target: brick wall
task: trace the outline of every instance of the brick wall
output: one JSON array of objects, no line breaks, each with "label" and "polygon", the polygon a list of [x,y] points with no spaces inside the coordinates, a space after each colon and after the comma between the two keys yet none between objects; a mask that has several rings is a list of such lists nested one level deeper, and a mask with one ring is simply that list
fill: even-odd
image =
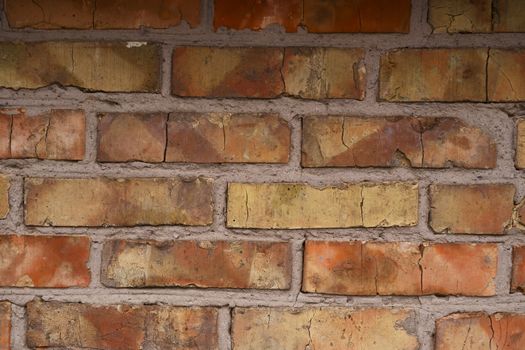
[{"label": "brick wall", "polygon": [[44,348],[129,349],[218,349],[222,350],[297,349],[438,350],[525,349],[525,9],[522,0],[381,0],[363,1],[147,0],[4,0],[0,6],[0,350]]}]

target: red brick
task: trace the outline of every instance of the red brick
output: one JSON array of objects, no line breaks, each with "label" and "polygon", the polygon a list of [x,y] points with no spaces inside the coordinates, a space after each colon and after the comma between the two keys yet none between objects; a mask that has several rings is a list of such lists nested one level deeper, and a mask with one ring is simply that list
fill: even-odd
[{"label": "red brick", "polygon": [[117,305],[101,306],[84,304],[34,301],[27,304],[27,342],[29,347],[91,348],[113,350],[140,350],[146,347],[158,349],[218,349],[217,324],[217,310],[213,308],[193,308],[165,306]]},{"label": "red brick", "polygon": [[512,273],[511,292],[520,292],[525,293],[525,246],[514,246],[512,256]]},{"label": "red brick", "polygon": [[166,152],[166,162],[224,163],[288,163],[290,148],[290,128],[287,122],[273,114],[242,114],[220,113],[203,114],[199,113],[172,113],[169,118],[168,125],[168,142]]},{"label": "red brick", "polygon": [[226,241],[133,241],[115,240],[105,244],[103,254],[102,282],[106,285],[112,287],[173,287],[232,288],[282,289],[289,289],[291,280],[291,251],[288,243],[272,242]]},{"label": "red brick", "polygon": [[416,334],[414,313],[408,310],[384,308],[380,309],[369,308],[365,309],[335,308],[334,307],[293,309],[289,308],[271,308],[260,307],[256,308],[235,308],[233,313],[232,328],[232,346],[234,350],[255,349],[288,349],[292,350],[317,349],[343,350],[348,349],[386,350],[415,350],[419,348],[419,344]]},{"label": "red brick", "polygon": [[345,166],[360,167],[378,166],[382,167],[401,166],[440,168],[454,166],[466,168],[494,168],[496,164],[496,144],[490,136],[478,128],[468,125],[456,118],[423,118],[405,117],[371,118],[332,116],[306,117],[303,121],[302,165],[306,167],[341,167]]},{"label": "red brick", "polygon": [[5,350],[11,350],[11,305],[7,302],[0,302],[0,349]]},{"label": "red brick", "polygon": [[303,0],[267,0],[263,1],[257,0],[214,0],[214,28],[216,30],[222,27],[239,30],[244,29],[258,30],[263,29],[270,25],[275,24],[283,26],[287,32],[296,32],[301,22],[303,10]]},{"label": "red brick", "polygon": [[192,28],[200,25],[200,1],[174,0],[43,0],[36,1],[28,0],[6,0],[5,7],[8,23],[11,28],[60,29],[136,29],[141,27],[156,28],[166,28],[179,25],[182,21],[186,21]]},{"label": "red brick", "polygon": [[381,57],[379,92],[379,99],[389,101],[405,101],[409,102],[428,101],[457,102],[467,101],[486,102],[486,69],[488,48],[459,48],[457,49],[401,49],[388,52]]},{"label": "red brick", "polygon": [[138,178],[118,179],[96,178],[25,178],[25,225],[44,226],[116,226],[151,225],[211,225],[213,210],[211,180],[200,178],[192,180],[177,178]]},{"label": "red brick", "polygon": [[90,239],[82,236],[30,236],[0,235],[0,249],[3,253],[0,268],[0,286],[11,287],[63,288],[68,287],[87,287],[90,282],[90,272],[87,266],[90,253]]},{"label": "red brick", "polygon": [[453,350],[460,349],[464,350],[495,349],[516,350],[525,348],[525,315],[506,313],[501,313],[489,314],[481,312],[473,312],[469,313],[455,313],[442,318],[436,321],[435,350]]},{"label": "red brick", "polygon": [[23,109],[5,109],[0,111],[0,132],[6,136],[0,142],[0,158],[33,158],[57,160],[83,160],[85,153],[85,116],[82,110],[53,110],[32,116]]},{"label": "red brick", "polygon": [[487,68],[488,74],[487,86],[488,100],[492,102],[500,102],[525,101],[525,50],[512,50],[490,49]]},{"label": "red brick", "polygon": [[441,244],[433,244],[425,246],[423,250],[423,255],[420,262],[422,269],[422,294],[454,295],[477,296],[491,296],[495,295],[496,291],[495,279],[497,274],[498,258],[498,246],[495,244],[466,244],[445,243]]},{"label": "red brick", "polygon": [[270,98],[279,96],[283,91],[284,86],[280,71],[283,58],[283,50],[278,48],[220,48],[198,47],[177,47],[173,53],[172,82],[172,94],[179,96],[208,97],[237,97]]},{"label": "red brick", "polygon": [[430,185],[431,206],[430,211],[430,225],[435,232],[440,233],[479,234],[504,234],[506,230],[512,223],[515,189],[512,184],[481,184],[477,185]]},{"label": "red brick", "polygon": [[131,161],[160,162],[164,161],[164,156],[166,145],[166,130],[167,114],[163,113],[152,113],[148,114],[140,113],[106,113],[99,115],[98,132],[98,143],[97,160],[104,162],[127,162]]},{"label": "red brick", "polygon": [[371,1],[353,0],[339,0],[335,1],[319,0],[304,0],[304,19],[303,23],[309,32],[318,33],[344,33],[355,32],[376,33],[387,32],[408,33],[410,26],[411,0],[375,0]]}]

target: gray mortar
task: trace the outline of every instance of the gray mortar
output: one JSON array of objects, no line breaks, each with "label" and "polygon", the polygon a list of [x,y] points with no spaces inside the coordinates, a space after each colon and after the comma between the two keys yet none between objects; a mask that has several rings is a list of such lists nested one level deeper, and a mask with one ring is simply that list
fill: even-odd
[{"label": "gray mortar", "polygon": [[[26,349],[24,304],[37,296],[47,300],[103,304],[126,303],[154,303],[190,306],[219,306],[219,337],[221,350],[230,350],[231,308],[238,306],[289,306],[407,307],[416,311],[416,331],[423,350],[432,350],[435,319],[457,311],[525,312],[525,295],[509,294],[512,244],[525,244],[525,235],[514,229],[504,236],[447,235],[433,233],[427,224],[429,206],[428,185],[432,183],[512,183],[517,187],[516,203],[525,197],[524,172],[514,168],[515,123],[520,116],[525,116],[525,103],[392,103],[377,101],[380,56],[390,49],[410,47],[487,47],[502,48],[525,47],[525,34],[432,34],[427,22],[427,1],[412,0],[411,34],[309,34],[303,29],[289,35],[276,25],[261,32],[219,30],[216,34],[212,29],[213,8],[211,0],[202,0],[202,24],[198,29],[190,29],[186,24],[168,30],[102,31],[49,30],[9,30],[4,14],[0,19],[0,40],[7,41],[85,40],[90,41],[150,41],[162,44],[163,72],[160,94],[85,93],[77,88],[53,86],[35,91],[0,89],[0,107],[26,107],[32,113],[55,108],[81,108],[87,112],[87,148],[85,160],[77,162],[23,160],[0,160],[0,172],[11,177],[10,200],[11,210],[7,219],[0,221],[0,231],[7,233],[42,234],[86,234],[93,240],[90,262],[92,281],[89,288],[54,289],[2,288],[0,298],[13,302],[12,346],[15,350]],[[365,297],[321,295],[301,293],[303,246],[305,239],[344,240],[466,242],[500,242],[500,257],[497,280],[497,296],[488,298],[450,296],[394,297],[373,296]],[[367,85],[365,101],[342,100],[316,101],[282,97],[272,100],[181,98],[170,96],[171,54],[173,47],[182,45],[205,46],[305,46],[362,48],[366,50]],[[125,164],[99,164],[95,163],[97,113],[121,111],[148,112],[196,111],[201,112],[275,112],[289,122],[292,130],[291,161],[285,165],[231,165],[147,164],[136,162]],[[300,164],[301,132],[301,115],[331,115],[332,114],[367,116],[450,116],[457,117],[488,132],[498,144],[497,168],[490,170],[379,168],[301,169]],[[138,177],[203,176],[215,179],[215,201],[214,223],[209,227],[180,227],[80,228],[26,227],[23,223],[23,179],[27,176],[73,177]],[[105,288],[100,282],[100,256],[102,243],[109,238],[286,240],[291,242],[293,249],[293,268],[291,289],[286,291],[271,291],[167,288],[125,289]],[[286,230],[232,230],[225,227],[226,186],[228,182],[306,182],[316,185],[336,184],[341,182],[392,181],[417,181],[420,185],[419,225],[412,228],[369,228]]]}]

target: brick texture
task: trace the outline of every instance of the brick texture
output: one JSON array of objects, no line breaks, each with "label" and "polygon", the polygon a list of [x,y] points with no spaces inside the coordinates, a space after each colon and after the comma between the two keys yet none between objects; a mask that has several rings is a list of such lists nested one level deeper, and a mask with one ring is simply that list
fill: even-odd
[{"label": "brick texture", "polygon": [[511,287],[511,291],[516,292],[520,292],[525,293],[525,246],[514,246],[512,252],[512,272]]},{"label": "brick texture", "polygon": [[9,211],[9,196],[10,182],[9,178],[2,176],[0,176],[0,219],[5,219]]},{"label": "brick texture", "polygon": [[11,305],[7,302],[0,302],[0,349],[9,350],[11,349]]}]

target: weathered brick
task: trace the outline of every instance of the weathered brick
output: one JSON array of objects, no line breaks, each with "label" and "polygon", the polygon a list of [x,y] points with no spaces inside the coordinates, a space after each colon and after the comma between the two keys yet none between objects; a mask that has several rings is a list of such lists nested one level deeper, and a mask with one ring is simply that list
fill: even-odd
[{"label": "weathered brick", "polygon": [[410,23],[411,4],[410,0],[382,0],[366,1],[344,0],[331,1],[321,0],[304,0],[304,24],[307,28],[309,32],[320,33],[355,32],[362,32],[375,33],[386,32],[409,33]]},{"label": "weathered brick", "polygon": [[491,32],[492,28],[492,0],[478,0],[474,1],[468,0],[430,0],[428,16],[429,23],[433,28],[433,33],[451,33],[464,32],[468,33]]},{"label": "weathered brick", "polygon": [[66,86],[73,86],[90,91],[125,92],[158,92],[160,85],[160,72],[161,54],[159,45],[153,44],[74,42],[38,42],[24,43],[2,42],[0,46],[0,87],[19,89],[23,88],[32,89],[45,87],[56,83]]},{"label": "weathered brick", "polygon": [[199,47],[176,47],[173,53],[172,88],[172,94],[179,96],[208,97],[238,97],[271,98],[280,95],[283,91],[284,86],[280,71],[283,59],[283,50],[278,48],[221,48]]},{"label": "weathered brick", "polygon": [[168,141],[166,152],[166,162],[226,163],[288,163],[290,148],[290,128],[287,122],[273,114],[242,114],[220,113],[203,114],[199,113],[172,113],[169,118],[167,131]]},{"label": "weathered brick", "polygon": [[217,241],[169,241],[164,242],[115,240],[104,244],[103,257],[102,281],[105,285],[113,287],[164,287],[169,286],[217,288],[289,289],[291,277],[291,253],[289,244],[281,242]]},{"label": "weathered brick", "polygon": [[430,213],[430,225],[435,232],[440,233],[479,234],[504,234],[507,227],[512,224],[512,216],[514,204],[515,187],[511,184],[482,184],[478,185],[430,185],[431,206]]},{"label": "weathered brick", "polygon": [[424,247],[422,258],[420,262],[422,269],[422,294],[454,295],[477,296],[493,296],[496,292],[496,288],[495,279],[497,274],[498,258],[498,246],[495,244],[466,244],[445,243],[441,244],[432,244]]},{"label": "weathered brick", "polygon": [[211,225],[213,208],[212,199],[212,181],[200,178],[191,181],[178,178],[145,178],[117,179],[95,178],[88,179],[42,178],[26,178],[25,183],[25,221],[26,225],[45,226],[123,226],[146,225]]},{"label": "weathered brick", "polygon": [[494,27],[494,32],[525,32],[525,3],[521,0],[498,0],[493,2],[495,16]]},{"label": "weathered brick", "polygon": [[495,291],[494,280],[497,268],[497,245],[445,244],[424,244],[405,242],[363,242],[307,241],[305,248],[303,279],[303,291],[317,293],[351,295],[420,295],[431,294],[450,295],[493,295]]},{"label": "weathered brick", "polygon": [[521,119],[516,123],[516,147],[515,164],[516,168],[521,169],[525,169],[525,120]]},{"label": "weathered brick", "polygon": [[214,0],[214,25],[215,31],[221,27],[238,30],[243,29],[260,30],[274,24],[283,26],[287,32],[296,32],[301,22],[303,10],[303,0],[289,0],[285,1],[279,0],[268,0],[264,1],[256,0]]},{"label": "weathered brick", "polygon": [[512,256],[512,271],[511,292],[520,292],[525,293],[525,246],[514,246]]},{"label": "weathered brick", "polygon": [[318,188],[305,184],[282,183],[262,184],[230,183],[228,187],[227,214],[227,226],[233,228],[283,228],[288,229],[311,228],[368,227],[411,226],[418,224],[418,185],[411,183],[359,184],[342,184],[338,186]]},{"label": "weathered brick", "polygon": [[482,102],[486,100],[486,65],[488,48],[461,48],[459,49],[401,49],[388,52],[381,57],[380,80],[380,99],[390,101],[434,101],[455,102],[467,101]]},{"label": "weathered brick", "polygon": [[90,253],[90,238],[79,236],[36,236],[0,235],[0,255],[1,259],[0,270],[0,286],[9,287],[32,287],[43,288],[88,287],[90,280],[90,272],[87,266]]},{"label": "weathered brick", "polygon": [[304,98],[314,99],[335,98],[364,99],[366,86],[366,70],[363,62],[365,54],[363,49],[316,48],[286,48],[282,72],[287,94]]},{"label": "weathered brick", "polygon": [[489,314],[482,312],[472,312],[468,313],[455,313],[442,318],[436,321],[435,350],[454,350],[458,349],[467,350],[490,349],[501,349],[516,350],[525,348],[525,315],[508,313],[501,313]]},{"label": "weathered brick", "polygon": [[82,110],[53,110],[32,116],[27,114],[24,109],[1,109],[0,114],[0,132],[5,138],[0,139],[0,158],[33,158],[57,160],[83,160],[85,153],[85,116]]},{"label": "weathered brick", "polygon": [[525,79],[523,78],[525,71],[525,50],[512,50],[490,49],[487,69],[488,73],[487,88],[488,100],[492,102],[525,101]]},{"label": "weathered brick", "polygon": [[378,166],[382,167],[399,166],[442,168],[453,166],[468,168],[494,168],[496,164],[496,145],[493,139],[479,128],[467,125],[458,118],[425,118],[405,117],[371,118],[332,116],[303,117],[302,165],[306,167],[341,167],[345,166],[360,167]]},{"label": "weathered brick", "polygon": [[105,162],[126,162],[131,161],[160,162],[164,161],[164,156],[166,145],[166,130],[167,114],[163,113],[152,113],[148,114],[140,113],[106,113],[99,115],[98,132],[98,143],[97,160]]},{"label": "weathered brick", "polygon": [[9,178],[0,175],[0,219],[2,219],[6,218],[10,208],[9,207],[9,193],[10,183]]},{"label": "weathered brick", "polygon": [[133,29],[142,27],[157,28],[166,28],[178,25],[184,20],[192,27],[198,26],[200,22],[200,1],[172,0],[113,0],[109,1],[91,0],[39,0],[38,2],[30,0],[5,0],[5,9],[10,28],[61,29]]},{"label": "weathered brick", "polygon": [[84,304],[34,301],[27,304],[27,342],[29,347],[91,348],[113,350],[137,350],[146,348],[165,349],[218,349],[217,324],[217,310],[213,308],[193,308],[165,306],[117,305],[101,306]]},{"label": "weathered brick", "polygon": [[11,307],[10,303],[6,302],[0,302],[0,349],[5,350],[11,350]]},{"label": "weathered brick", "polygon": [[278,308],[260,308],[236,308],[233,313],[232,330],[232,349],[237,350],[268,349],[323,349],[327,348],[335,350],[352,349],[383,350],[414,350],[419,348],[419,343],[415,333],[415,316],[412,311],[396,309],[363,309],[333,308],[312,308],[300,309]]}]

